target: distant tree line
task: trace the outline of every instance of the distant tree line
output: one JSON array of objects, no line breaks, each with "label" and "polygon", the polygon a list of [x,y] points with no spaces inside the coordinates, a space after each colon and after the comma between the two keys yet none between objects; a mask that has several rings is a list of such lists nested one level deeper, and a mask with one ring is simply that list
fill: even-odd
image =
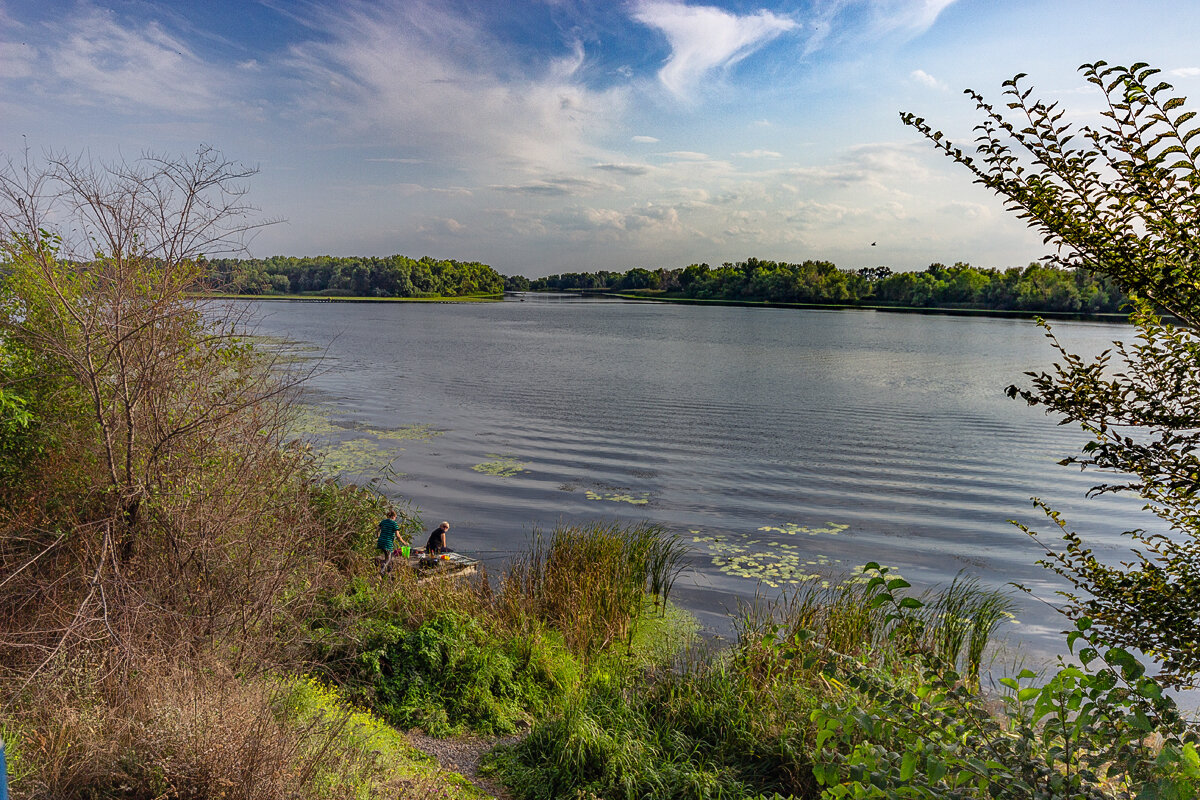
[{"label": "distant tree line", "polygon": [[413,259],[399,254],[387,257],[277,256],[260,259],[213,259],[208,262],[211,280],[221,289],[241,294],[265,295],[276,294],[314,294],[328,296],[398,297],[462,296],[501,293],[504,288],[504,278],[489,266],[481,263],[428,258]]},{"label": "distant tree line", "polygon": [[657,269],[634,268],[624,272],[568,273],[530,280],[518,276],[504,279],[507,290],[543,291],[593,289],[654,292],[663,296],[721,300],[741,300],[792,303],[893,305],[898,306],[1079,312],[1096,313],[1120,311],[1127,298],[1108,278],[1083,269],[1067,270],[1037,263],[1003,270],[976,267],[960,262],[949,267],[936,262],[922,272],[894,272],[886,266],[872,267],[853,271],[840,269],[831,262],[807,260],[799,264],[751,259],[714,268],[706,264],[693,264],[685,268]]}]

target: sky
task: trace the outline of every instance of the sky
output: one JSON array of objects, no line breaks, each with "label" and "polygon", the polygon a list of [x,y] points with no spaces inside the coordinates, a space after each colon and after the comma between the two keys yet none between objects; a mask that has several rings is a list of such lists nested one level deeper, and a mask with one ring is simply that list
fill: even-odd
[{"label": "sky", "polygon": [[1041,98],[1062,103],[1073,122],[1095,121],[1102,99],[1077,72],[1085,62],[1152,63],[1185,95],[1200,86],[1200,3],[1089,0],[853,0],[681,2],[677,0],[114,0],[106,2],[0,0],[0,156],[69,152],[100,160],[191,153],[204,144],[257,170],[248,198],[272,224],[254,238],[248,255],[403,255],[481,261],[505,274],[537,277],[561,272],[671,267],[759,258],[786,261],[829,260],[846,269],[883,265],[899,271],[961,261],[984,267],[1017,267],[1047,254],[1047,248],[991,194],[899,120],[900,111],[913,111],[965,145],[979,117],[964,88],[999,101],[1002,81],[1025,72]]}]

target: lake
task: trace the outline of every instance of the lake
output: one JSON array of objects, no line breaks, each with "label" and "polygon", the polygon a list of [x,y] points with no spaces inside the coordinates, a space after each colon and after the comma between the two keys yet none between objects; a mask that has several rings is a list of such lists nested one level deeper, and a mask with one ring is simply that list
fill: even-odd
[{"label": "lake", "polygon": [[[1008,520],[1018,519],[1053,536],[1030,497],[1047,499],[1102,553],[1121,553],[1121,530],[1151,523],[1135,498],[1084,499],[1085,490],[1102,477],[1055,463],[1079,450],[1083,434],[1004,394],[1009,383],[1028,383],[1023,371],[1049,367],[1054,355],[1041,330],[1028,320],[891,313],[668,305],[536,296],[487,304],[262,303],[259,333],[296,341],[299,350],[324,356],[305,396],[315,407],[309,430],[330,449],[329,465],[419,509],[428,530],[444,519],[451,522],[450,545],[483,558],[494,576],[532,535],[562,522],[601,520],[658,521],[692,545],[691,570],[678,582],[674,597],[716,634],[727,634],[737,601],[786,591],[798,581],[854,570],[869,560],[889,564],[918,588],[948,582],[963,571],[1001,588],[1014,580],[1030,588],[1008,637],[1038,661],[1061,650],[1064,619],[1047,607],[1063,583],[1035,563],[1041,551]],[[1132,327],[1104,323],[1057,322],[1054,331],[1078,353],[1098,354],[1113,338],[1132,338]]]}]

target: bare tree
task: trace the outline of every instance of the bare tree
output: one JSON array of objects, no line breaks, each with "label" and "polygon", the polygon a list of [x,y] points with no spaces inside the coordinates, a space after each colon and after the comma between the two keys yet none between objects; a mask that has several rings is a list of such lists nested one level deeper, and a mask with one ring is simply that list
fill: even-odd
[{"label": "bare tree", "polygon": [[[68,455],[57,461],[82,463],[93,488],[73,495],[68,537],[60,523],[43,524],[9,509],[0,576],[42,581],[34,593],[60,592],[37,602],[16,592],[1,598],[11,618],[32,602],[57,619],[59,639],[38,644],[50,660],[71,634],[89,626],[115,641],[139,629],[144,610],[175,613],[190,626],[202,617],[205,636],[218,637],[231,626],[247,628],[270,613],[269,592],[278,593],[289,574],[280,561],[261,557],[253,540],[256,517],[281,498],[299,463],[281,456],[290,390],[299,378],[283,374],[246,339],[246,305],[206,299],[205,255],[237,252],[263,223],[245,201],[245,180],[255,172],[203,147],[190,157],[175,159],[154,156],[105,164],[53,155],[37,165],[28,157],[0,167],[0,349],[23,351],[40,366],[41,380],[61,393],[61,426],[72,429]],[[72,547],[73,569],[44,554],[65,542]],[[281,555],[293,568],[300,550],[285,547]],[[64,579],[45,580],[46,569]]]}]

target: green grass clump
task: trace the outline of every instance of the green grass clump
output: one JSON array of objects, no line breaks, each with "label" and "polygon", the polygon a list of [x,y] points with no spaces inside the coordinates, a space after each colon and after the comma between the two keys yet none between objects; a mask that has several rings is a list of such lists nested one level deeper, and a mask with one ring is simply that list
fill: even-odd
[{"label": "green grass clump", "polygon": [[878,698],[837,677],[831,667],[849,662],[876,686],[914,687],[920,684],[925,656],[948,663],[977,662],[1005,606],[1004,598],[969,581],[957,581],[943,592],[927,595],[919,629],[901,628],[876,599],[878,587],[849,578],[826,586],[813,581],[781,599],[747,604],[736,621],[737,640],[724,650],[691,649],[670,668],[644,666],[621,673],[607,671],[612,656],[595,661],[591,678],[559,717],[537,724],[525,741],[496,751],[489,765],[522,800],[577,796],[616,798],[755,798],[760,796],[815,797],[821,794],[813,766],[820,751],[813,715],[834,707],[847,714],[870,715]]},{"label": "green grass clump", "polygon": [[470,617],[446,613],[425,622],[416,629],[402,633],[380,653],[374,683],[375,707],[386,720],[403,728],[420,727],[433,736],[445,736],[470,730],[483,733],[504,734],[515,732],[520,724],[553,711],[578,678],[578,664],[553,636],[523,638],[497,636]]},{"label": "green grass clump", "polygon": [[549,538],[536,534],[529,554],[514,563],[500,585],[500,610],[514,625],[521,626],[531,620],[561,631],[569,648],[586,662],[612,644],[626,639],[641,612],[647,592],[665,602],[682,567],[686,548],[680,539],[659,526],[644,524],[627,525],[596,523],[590,525],[557,527]]}]

